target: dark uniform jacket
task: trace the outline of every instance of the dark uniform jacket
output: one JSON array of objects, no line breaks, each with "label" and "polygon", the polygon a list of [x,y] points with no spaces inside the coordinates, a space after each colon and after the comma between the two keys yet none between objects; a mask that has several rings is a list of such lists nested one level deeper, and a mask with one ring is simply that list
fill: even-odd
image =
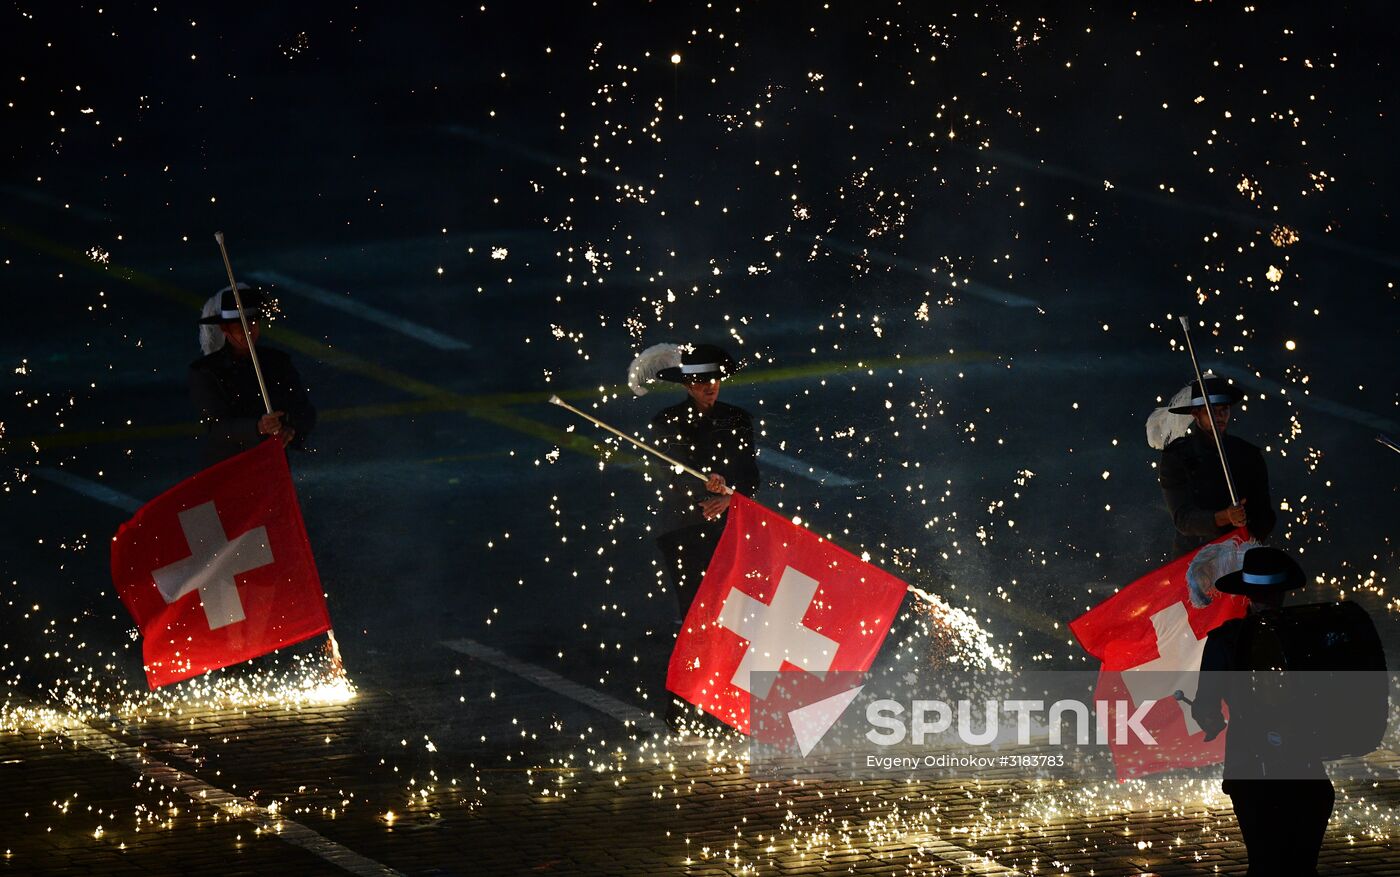
[{"label": "dark uniform jacket", "polygon": [[[251,358],[235,356],[230,345],[226,344],[220,349],[193,362],[189,371],[190,391],[201,421],[207,432],[203,439],[203,459],[206,466],[235,455],[254,446],[265,437],[258,434],[257,423],[265,411]],[[291,447],[301,448],[316,424],[316,412],[288,355],[273,347],[258,345],[257,352],[273,410],[286,412],[283,423],[294,429],[296,434]]]},{"label": "dark uniform jacket", "polygon": [[1225,622],[1209,633],[1203,652],[1196,695],[1191,708],[1194,721],[1210,734],[1227,727],[1220,702],[1229,706],[1229,728],[1225,743],[1224,779],[1223,790],[1228,794],[1240,780],[1277,779],[1323,779],[1327,775],[1322,763],[1309,748],[1299,725],[1314,717],[1300,714],[1296,698],[1289,698],[1283,687],[1283,674],[1273,670],[1252,672],[1248,656],[1240,647],[1241,636],[1251,622],[1243,617]]},{"label": "dark uniform jacket", "polygon": [[[1231,506],[1230,496],[1212,434],[1193,428],[1189,433],[1169,444],[1163,452],[1159,473],[1159,483],[1177,532],[1173,556],[1181,556],[1229,532],[1233,528],[1216,526],[1214,513]],[[1237,493],[1244,500],[1249,532],[1261,542],[1267,539],[1276,524],[1276,513],[1270,495],[1266,465],[1261,450],[1250,443],[1227,433],[1221,437]]]},{"label": "dark uniform jacket", "polygon": [[[753,496],[759,485],[752,417],[741,408],[717,401],[708,413],[703,413],[688,396],[683,402],[664,409],[653,420],[650,427],[652,441],[659,450],[703,473],[717,473],[723,476],[730,487],[747,496]],[[684,473],[677,475],[670,469],[658,494],[661,501],[659,532],[663,534],[704,523],[699,501],[714,496],[705,490],[705,484],[691,475]]]}]

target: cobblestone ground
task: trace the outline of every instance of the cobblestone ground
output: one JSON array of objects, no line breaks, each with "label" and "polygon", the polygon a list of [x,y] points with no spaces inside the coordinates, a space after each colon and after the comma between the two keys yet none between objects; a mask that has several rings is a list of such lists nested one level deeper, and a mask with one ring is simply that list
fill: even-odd
[{"label": "cobblestone ground", "polygon": [[[706,747],[580,740],[571,753],[554,741],[527,741],[518,749],[487,748],[461,756],[403,737],[396,758],[379,742],[394,737],[404,719],[400,697],[370,691],[345,704],[299,708],[227,709],[40,729],[14,709],[0,738],[3,868],[14,874],[521,874],[1095,874],[1240,874],[1245,860],[1227,803],[1203,780],[1196,791],[1155,795],[1144,805],[1063,784],[1037,785],[1011,777],[984,777],[979,781],[761,782],[747,776],[740,758]],[[1384,833],[1366,832],[1361,813],[1388,813],[1400,803],[1400,783],[1338,783],[1338,805],[1323,854],[1323,874],[1400,874],[1400,853]]]}]

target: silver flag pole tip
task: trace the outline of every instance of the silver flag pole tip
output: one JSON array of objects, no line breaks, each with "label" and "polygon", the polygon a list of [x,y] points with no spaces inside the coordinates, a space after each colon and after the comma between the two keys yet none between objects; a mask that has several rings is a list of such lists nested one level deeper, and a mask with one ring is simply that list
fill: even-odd
[{"label": "silver flag pole tip", "polygon": [[548,401],[550,404],[559,405],[563,404],[563,400],[557,395],[551,395]]}]

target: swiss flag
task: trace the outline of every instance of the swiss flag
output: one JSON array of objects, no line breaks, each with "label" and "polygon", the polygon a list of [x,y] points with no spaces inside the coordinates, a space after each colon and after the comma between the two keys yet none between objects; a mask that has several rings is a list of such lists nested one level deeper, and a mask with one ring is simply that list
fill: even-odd
[{"label": "swiss flag", "polygon": [[750,700],[767,698],[775,672],[800,670],[815,673],[868,670],[890,627],[907,588],[903,582],[743,496],[734,493],[728,512],[728,521],[682,629],[670,661],[667,689],[744,733],[749,733]]},{"label": "swiss flag", "polygon": [[143,635],[143,654],[149,685],[155,688],[250,659],[329,630],[330,621],[282,444],[270,440],[194,475],[143,506],[113,537],[111,563],[114,586]]},{"label": "swiss flag", "polygon": [[[1225,621],[1245,615],[1248,603],[1244,597],[1214,593],[1209,605],[1201,609],[1192,603],[1187,575],[1199,555],[1210,555],[1214,564],[1233,556],[1218,547],[1232,547],[1241,558],[1249,536],[1242,528],[1139,579],[1070,623],[1069,627],[1086,651],[1103,661],[1095,695],[1096,701],[1130,703],[1129,716],[1145,701],[1157,701],[1140,723],[1156,740],[1156,745],[1148,745],[1129,734],[1126,742],[1110,742],[1119,781],[1168,770],[1219,763],[1224,757],[1224,734],[1206,744],[1204,734],[1191,717],[1189,704],[1175,700],[1172,693],[1179,688],[1187,698],[1194,698],[1201,658],[1208,633]],[[1117,727],[1116,709],[1109,706],[1108,727]]]}]

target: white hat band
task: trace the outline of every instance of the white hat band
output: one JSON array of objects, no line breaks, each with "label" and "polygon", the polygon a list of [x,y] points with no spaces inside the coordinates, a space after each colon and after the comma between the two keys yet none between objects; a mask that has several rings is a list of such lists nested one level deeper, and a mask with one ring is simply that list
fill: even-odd
[{"label": "white hat band", "polygon": [[716,363],[702,363],[704,364],[683,365],[679,367],[682,374],[700,374],[721,371],[720,365]]},{"label": "white hat band", "polygon": [[1245,583],[1253,585],[1271,585],[1284,583],[1288,577],[1287,573],[1281,573],[1264,575],[1247,573],[1242,573],[1242,578]]},{"label": "white hat band", "polygon": [[[1228,404],[1232,402],[1232,398],[1224,394],[1211,394],[1208,399],[1211,404]],[[1193,397],[1190,403],[1193,406],[1197,406],[1204,405],[1207,400],[1205,397]]]},{"label": "white hat band", "polygon": [[[219,315],[222,320],[240,320],[239,310],[233,310],[220,310]],[[256,306],[245,306],[244,313],[255,317],[257,309]]]}]

